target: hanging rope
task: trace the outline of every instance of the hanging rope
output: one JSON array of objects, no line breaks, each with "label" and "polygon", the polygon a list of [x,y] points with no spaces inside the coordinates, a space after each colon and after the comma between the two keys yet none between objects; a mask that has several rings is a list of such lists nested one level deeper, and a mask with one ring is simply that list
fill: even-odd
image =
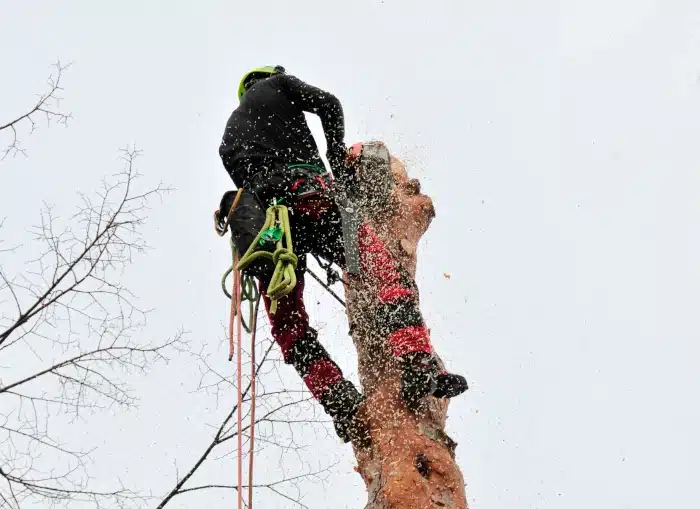
[{"label": "hanging rope", "polygon": [[[243,446],[242,442],[243,434],[242,353],[243,348],[242,341],[242,311],[240,307],[242,301],[241,284],[241,273],[237,269],[234,273],[234,287],[231,302],[231,310],[229,328],[229,362],[236,352],[237,421],[237,487],[238,509],[243,509]],[[256,341],[257,319],[261,295],[256,287],[254,304],[250,322],[251,335],[250,352],[251,361],[250,398],[250,442],[248,472],[248,508],[252,509],[253,499],[254,447],[255,435],[256,383]],[[239,261],[234,249],[233,254],[234,265]],[[234,341],[234,327],[237,331]]]},{"label": "hanging rope", "polygon": [[[252,328],[250,353],[251,359],[251,405],[250,444],[248,474],[249,472],[248,485],[248,509],[252,509],[253,505],[253,484],[254,462],[255,426],[256,394],[256,358],[255,349],[257,325],[257,319],[260,300],[260,291],[257,291],[257,296],[255,301],[254,312],[251,322],[251,330]],[[239,485],[239,493],[241,488]]]},{"label": "hanging rope", "polygon": [[[254,304],[259,295],[259,290],[256,284],[255,277],[241,273],[240,278],[240,299],[241,309],[243,303],[248,301],[249,305],[249,314],[248,323],[246,320],[242,320],[242,326],[245,331],[250,334],[253,330],[251,324],[253,320],[254,312]],[[221,287],[224,293],[229,299],[233,298],[226,287],[226,280],[229,275],[233,273],[235,265],[234,263],[222,276],[221,283]]]},{"label": "hanging rope", "polygon": [[[237,357],[237,381],[236,385],[237,389],[237,457],[238,489],[237,491],[238,497],[238,509],[243,509],[242,486],[242,385],[242,345],[241,314],[240,309],[237,309],[236,317],[237,333],[237,347],[236,351]],[[240,289],[240,271],[234,271],[234,298],[232,301],[240,302],[240,294],[238,290]],[[230,351],[230,359],[232,356],[233,351]],[[236,260],[236,256],[234,256],[234,261]],[[233,344],[233,340],[231,340],[231,345]]]},{"label": "hanging rope", "polygon": [[[277,307],[277,301],[292,291],[297,282],[295,271],[299,259],[293,252],[292,239],[288,208],[278,203],[267,208],[265,224],[236,266],[237,270],[242,271],[257,259],[266,259],[271,260],[275,267],[273,274],[266,293],[271,300],[270,314],[275,314]],[[275,242],[275,249],[273,253],[257,248],[262,244]]]},{"label": "hanging rope", "polygon": [[[240,307],[239,299],[240,291],[239,284],[240,286],[240,273],[237,271],[233,273],[233,292],[231,298],[231,304],[229,320],[229,349],[228,360],[231,361],[233,357],[235,349],[234,342],[234,323],[237,317],[240,317],[239,309]],[[237,258],[236,250],[232,250],[233,264],[235,265]]]}]

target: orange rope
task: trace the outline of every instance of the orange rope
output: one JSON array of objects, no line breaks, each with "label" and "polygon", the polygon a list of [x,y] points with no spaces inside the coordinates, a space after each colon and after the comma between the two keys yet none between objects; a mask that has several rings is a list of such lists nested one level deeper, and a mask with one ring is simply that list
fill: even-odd
[{"label": "orange rope", "polygon": [[233,265],[234,269],[233,280],[233,288],[231,298],[231,303],[229,325],[229,351],[228,360],[231,361],[233,357],[235,349],[234,346],[234,321],[237,315],[241,315],[238,313],[240,306],[240,282],[239,273],[235,269],[238,259],[237,255],[234,253]]},{"label": "orange rope", "polygon": [[[233,286],[229,322],[229,352],[228,361],[232,360],[235,352],[237,356],[237,430],[238,434],[237,447],[237,464],[238,470],[237,487],[238,509],[243,509],[243,498],[242,491],[243,487],[242,448],[242,408],[243,404],[242,383],[242,309],[241,273],[236,268],[239,261],[238,253],[234,251],[232,270],[233,274]],[[256,389],[256,365],[255,346],[257,317],[260,297],[259,295],[254,308],[254,316],[251,325],[251,411],[250,442],[248,482],[248,509],[252,509],[253,503],[253,482],[255,423]],[[225,235],[241,196],[244,190],[240,187],[222,227],[219,226],[220,210],[215,210],[214,217],[215,229],[220,238]],[[236,341],[234,341],[234,320],[236,324]]]},{"label": "orange rope", "polygon": [[239,188],[233,203],[225,220],[223,227],[219,228],[219,223],[220,211],[218,208],[214,213],[214,222],[215,230],[220,237],[222,237],[225,235],[231,220],[234,214],[235,209],[244,190],[243,188]]},{"label": "orange rope", "polygon": [[[243,509],[242,482],[242,391],[242,321],[242,316],[239,308],[236,321],[237,323],[237,364],[237,404],[238,458],[238,509]],[[240,270],[235,272],[236,287],[240,289]],[[240,302],[240,290],[237,293],[237,302]]]},{"label": "orange rope", "polygon": [[[233,287],[229,325],[229,362],[235,353],[237,354],[237,426],[238,435],[237,452],[238,481],[237,485],[238,509],[243,509],[243,498],[242,491],[243,487],[242,450],[242,408],[243,404],[242,385],[242,352],[241,275],[240,271],[234,270]],[[251,380],[250,384],[251,396],[251,406],[250,445],[248,470],[248,509],[252,509],[253,497],[254,452],[255,426],[256,392],[256,362],[255,347],[258,309],[260,296],[259,295],[254,308],[253,320],[251,324]],[[238,262],[238,255],[234,254],[234,268]],[[234,321],[236,332],[236,338],[234,341]]]},{"label": "orange rope", "polygon": [[249,471],[248,488],[248,509],[252,509],[253,505],[253,488],[254,454],[255,422],[256,396],[256,367],[255,344],[257,324],[257,315],[260,296],[258,296],[254,310],[254,315],[251,327],[252,334],[251,335],[251,414],[250,437]]}]

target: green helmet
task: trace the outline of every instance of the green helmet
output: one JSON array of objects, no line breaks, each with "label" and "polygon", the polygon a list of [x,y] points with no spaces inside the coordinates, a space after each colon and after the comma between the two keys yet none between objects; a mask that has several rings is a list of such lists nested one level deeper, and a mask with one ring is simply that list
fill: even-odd
[{"label": "green helmet", "polygon": [[241,99],[245,92],[252,84],[260,79],[266,78],[276,74],[281,74],[285,73],[284,67],[277,65],[279,66],[265,66],[254,69],[246,73],[241,79],[238,90],[239,101]]}]

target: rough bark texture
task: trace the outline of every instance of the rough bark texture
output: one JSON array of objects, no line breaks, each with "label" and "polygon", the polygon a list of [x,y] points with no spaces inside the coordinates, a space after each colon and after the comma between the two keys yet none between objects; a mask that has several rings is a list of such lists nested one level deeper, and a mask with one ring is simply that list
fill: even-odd
[{"label": "rough bark texture", "polygon": [[[360,411],[359,418],[369,425],[371,445],[364,447],[354,444],[358,472],[362,477],[368,489],[368,502],[364,509],[421,509],[436,508],[467,509],[464,479],[454,457],[456,443],[449,438],[444,430],[448,405],[447,401],[429,397],[416,409],[408,409],[399,395],[400,379],[398,368],[373,321],[377,304],[376,293],[368,279],[362,277],[346,285],[349,320],[352,326],[352,335],[358,354],[360,382],[367,399]],[[391,193],[388,207],[383,210],[370,207],[370,221],[397,261],[415,277],[417,244],[435,215],[431,198],[420,193],[419,182],[409,179],[402,162],[391,157],[391,169],[395,186]]]}]

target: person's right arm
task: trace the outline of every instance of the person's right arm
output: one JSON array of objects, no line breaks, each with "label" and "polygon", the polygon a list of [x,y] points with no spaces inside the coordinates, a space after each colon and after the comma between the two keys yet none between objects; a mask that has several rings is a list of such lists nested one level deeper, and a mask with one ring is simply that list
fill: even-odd
[{"label": "person's right arm", "polygon": [[291,75],[284,75],[279,77],[279,81],[287,97],[304,111],[318,115],[321,121],[327,144],[327,156],[333,170],[342,166],[344,162],[346,150],[344,142],[345,133],[343,109],[339,99],[331,93],[310,85]]}]

